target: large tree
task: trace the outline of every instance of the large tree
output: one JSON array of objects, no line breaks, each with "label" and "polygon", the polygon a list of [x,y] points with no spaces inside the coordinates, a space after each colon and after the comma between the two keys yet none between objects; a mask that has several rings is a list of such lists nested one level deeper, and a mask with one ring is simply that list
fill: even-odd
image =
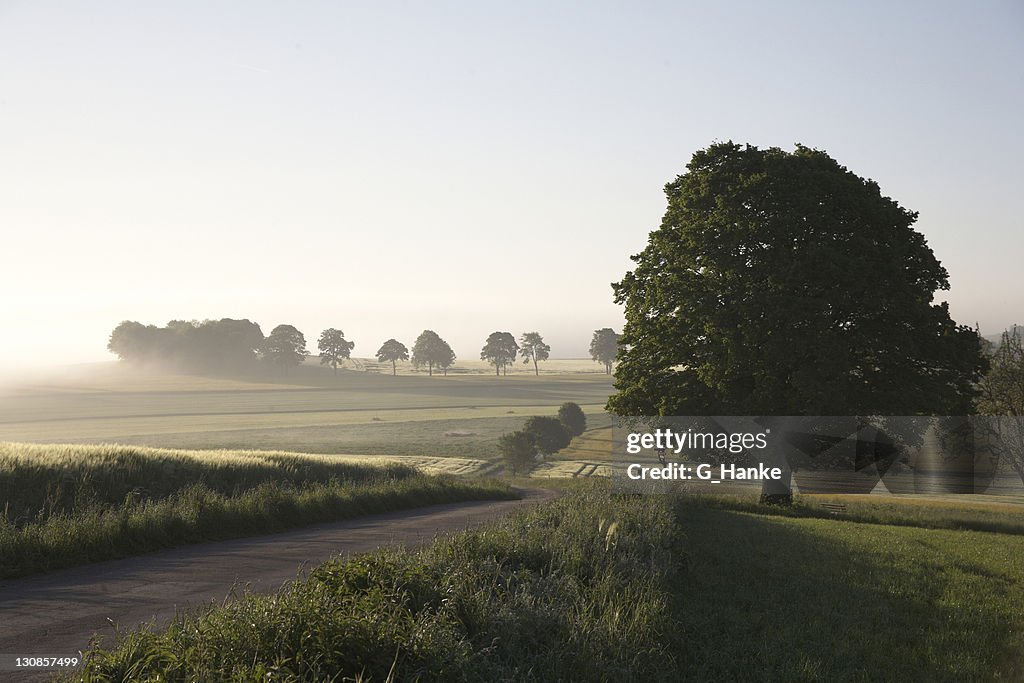
[{"label": "large tree", "polygon": [[610,410],[621,415],[964,415],[970,409],[976,384],[986,366],[976,332],[951,320],[946,303],[934,303],[935,291],[949,289],[948,276],[920,233],[912,228],[918,216],[882,194],[878,185],[847,170],[824,152],[799,146],[793,152],[736,145],[729,141],[695,153],[685,172],[665,187],[669,203],[660,228],[650,234],[648,246],[633,258],[636,267],[613,286],[616,302],[625,306],[626,321]]},{"label": "large tree", "polygon": [[431,330],[424,330],[415,341],[412,351],[412,364],[418,368],[424,366],[428,367],[428,374],[432,376],[432,371],[435,366],[444,370],[445,374],[454,361],[455,355],[449,345],[435,332]]},{"label": "large tree", "polygon": [[481,351],[480,358],[495,366],[496,375],[501,375],[507,366],[515,361],[519,347],[511,333],[507,332],[495,331],[489,335],[484,346]]},{"label": "large tree", "polygon": [[400,342],[392,338],[383,343],[379,350],[377,351],[376,356],[379,362],[391,362],[393,367],[393,376],[396,375],[396,365],[397,361],[409,361],[409,352],[406,346]]},{"label": "large tree", "polygon": [[545,343],[541,335],[537,332],[527,332],[522,335],[519,342],[519,353],[522,358],[524,364],[533,363],[535,371],[535,375],[539,375],[538,362],[549,359],[550,350],[550,346]]},{"label": "large tree", "polygon": [[334,328],[327,328],[321,334],[318,341],[318,348],[321,365],[330,365],[336,375],[338,365],[350,357],[351,351],[354,347],[355,343],[346,340],[342,331]]},{"label": "large tree", "polygon": [[605,366],[606,374],[611,374],[613,364],[619,351],[620,335],[610,328],[603,328],[594,331],[590,345],[589,351],[592,358],[595,362],[600,362]]},{"label": "large tree", "polygon": [[287,374],[288,368],[300,365],[305,359],[308,353],[304,335],[292,325],[283,324],[275,327],[264,341],[261,354],[263,359],[267,362],[282,368],[283,372]]}]

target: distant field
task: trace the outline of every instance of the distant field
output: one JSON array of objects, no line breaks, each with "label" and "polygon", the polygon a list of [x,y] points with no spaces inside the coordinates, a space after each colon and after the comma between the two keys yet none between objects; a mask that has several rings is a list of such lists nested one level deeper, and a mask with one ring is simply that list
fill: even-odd
[{"label": "distant field", "polygon": [[612,390],[610,379],[602,373],[571,374],[566,369],[580,367],[579,361],[550,361],[564,372],[536,376],[524,372],[502,377],[467,371],[450,377],[405,374],[394,377],[368,371],[342,370],[336,375],[326,368],[307,366],[293,371],[291,375],[226,378],[134,371],[115,364],[47,375],[8,389],[0,398],[0,440],[55,443],[123,443],[167,448],[279,450],[331,454],[422,456],[496,460],[496,438],[502,433],[518,429],[529,415],[552,415],[565,400],[580,403],[596,425],[604,417],[603,406]]}]

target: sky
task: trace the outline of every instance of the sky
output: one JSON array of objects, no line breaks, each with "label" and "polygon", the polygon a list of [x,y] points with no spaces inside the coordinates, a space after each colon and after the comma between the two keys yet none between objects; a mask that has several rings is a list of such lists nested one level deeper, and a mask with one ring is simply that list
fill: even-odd
[{"label": "sky", "polygon": [[694,151],[724,140],[790,149],[798,142],[824,151],[920,216],[917,226],[951,275],[948,299],[954,319],[992,334],[1024,318],[1020,271],[1024,226],[1018,206],[1024,175],[1024,5],[1017,0],[978,2],[216,2],[0,2],[0,367],[106,361],[109,332],[123,319],[161,325],[172,319],[250,318],[267,332],[282,322],[302,329],[311,348],[324,327],[341,328],[356,345],[352,355],[370,357],[389,336],[410,344],[425,327],[438,331],[462,359],[474,359],[491,331],[541,331],[556,357],[585,357],[593,329],[623,324],[609,284],[622,278],[665,211],[664,185],[682,172]]}]

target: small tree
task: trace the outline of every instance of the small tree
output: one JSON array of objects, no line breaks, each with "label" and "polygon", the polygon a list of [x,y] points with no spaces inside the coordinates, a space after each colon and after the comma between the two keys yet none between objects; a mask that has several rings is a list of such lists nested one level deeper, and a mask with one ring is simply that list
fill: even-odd
[{"label": "small tree", "polygon": [[396,375],[396,365],[397,361],[409,361],[409,352],[406,346],[400,342],[392,338],[383,343],[376,355],[379,362],[392,362],[393,370],[393,376]]},{"label": "small tree", "polygon": [[618,352],[620,335],[616,333],[610,328],[602,328],[594,332],[590,346],[590,354],[593,360],[604,364],[606,370],[606,374],[611,374],[612,370],[612,366]]},{"label": "small tree", "polygon": [[1010,466],[1024,483],[1024,341],[1019,328],[1015,326],[1012,330],[1003,333],[1000,343],[990,354],[990,369],[979,384],[980,394],[977,403],[978,412],[982,415],[997,417],[990,422],[1000,431],[998,442],[1001,446],[995,456]]},{"label": "small tree", "polygon": [[498,446],[503,458],[512,471],[513,476],[520,472],[528,471],[536,461],[537,450],[534,435],[526,431],[518,431],[512,433],[504,434],[499,437]]},{"label": "small tree", "polygon": [[580,436],[586,429],[586,417],[579,405],[573,402],[565,402],[560,407],[558,411],[558,418],[569,432],[571,436]]},{"label": "small tree", "polygon": [[533,363],[535,370],[535,375],[539,375],[538,361],[543,361],[549,359],[550,346],[544,343],[542,336],[536,332],[529,332],[523,334],[520,339],[520,347],[519,352],[524,364]]},{"label": "small tree", "polygon": [[432,370],[436,366],[444,370],[445,374],[454,361],[455,355],[450,346],[432,330],[424,330],[419,336],[414,344],[412,351],[412,363],[416,367],[428,366],[428,374],[432,376]]},{"label": "small tree", "polygon": [[288,368],[300,365],[308,354],[304,335],[293,326],[282,324],[274,328],[269,336],[265,339],[262,349],[262,357],[266,362],[281,367],[286,375]]},{"label": "small tree", "polygon": [[318,347],[321,365],[331,365],[336,375],[339,363],[343,363],[345,359],[350,358],[351,351],[354,347],[354,342],[346,341],[343,332],[334,328],[328,328],[323,331],[318,341]]},{"label": "small tree", "polygon": [[496,368],[496,375],[501,375],[507,366],[514,362],[519,348],[512,334],[508,332],[496,331],[490,334],[480,354],[481,360],[486,360]]},{"label": "small tree", "polygon": [[120,360],[130,362],[141,362],[152,358],[158,355],[156,340],[160,334],[160,329],[151,325],[147,326],[135,321],[124,320],[114,329],[110,337],[107,347],[109,351],[119,356]]},{"label": "small tree", "polygon": [[448,343],[442,339],[440,348],[439,349],[436,362],[437,366],[443,370],[444,376],[447,376],[447,370],[452,367],[456,358],[455,354]]},{"label": "small tree", "polygon": [[533,435],[537,451],[544,455],[548,456],[569,445],[571,438],[570,433],[558,418],[546,416],[533,416],[526,421],[523,430]]}]

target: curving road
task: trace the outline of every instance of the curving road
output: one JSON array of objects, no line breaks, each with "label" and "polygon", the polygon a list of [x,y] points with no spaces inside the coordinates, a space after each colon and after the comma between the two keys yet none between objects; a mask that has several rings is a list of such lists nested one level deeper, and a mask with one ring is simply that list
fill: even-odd
[{"label": "curving road", "polygon": [[[144,623],[167,624],[177,611],[223,601],[236,589],[246,588],[254,592],[269,592],[294,579],[306,569],[339,554],[357,554],[388,546],[415,547],[429,542],[437,536],[470,528],[519,508],[556,497],[556,491],[532,489],[523,491],[523,499],[507,501],[479,501],[430,506],[317,525],[285,533],[194,545],[125,559],[79,567],[28,578],[0,581],[0,666],[13,655],[69,655],[85,649],[94,635],[99,635],[108,646],[113,643],[116,626],[125,631]],[[0,680],[30,680],[24,676],[0,669]]]}]

